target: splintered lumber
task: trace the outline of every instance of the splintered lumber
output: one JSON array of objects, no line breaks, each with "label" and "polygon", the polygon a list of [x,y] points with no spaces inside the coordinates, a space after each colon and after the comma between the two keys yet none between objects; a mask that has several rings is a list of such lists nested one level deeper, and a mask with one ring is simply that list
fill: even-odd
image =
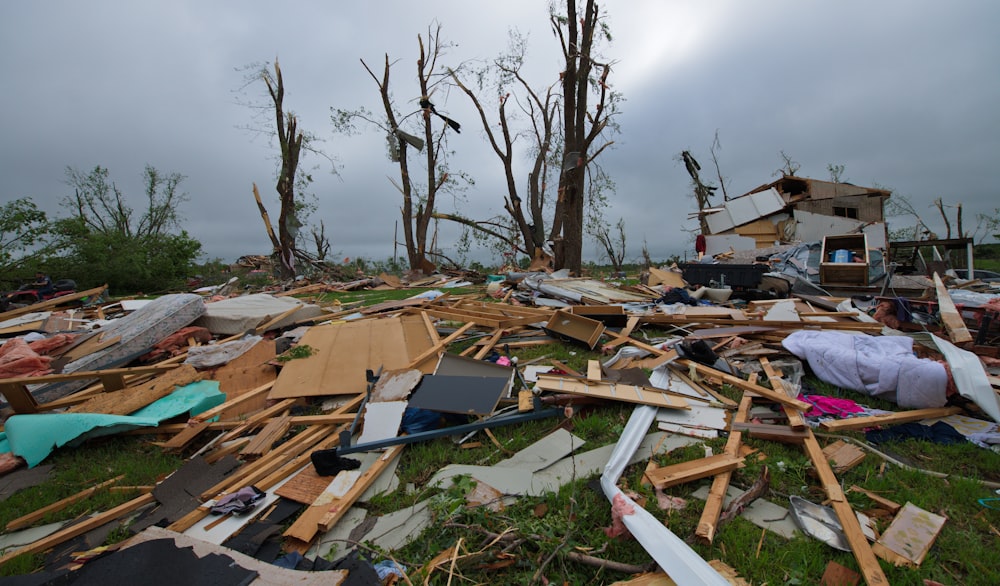
[{"label": "splintered lumber", "polygon": [[820,428],[829,431],[838,431],[853,430],[882,425],[890,425],[943,417],[963,412],[960,407],[942,407],[904,411],[881,415],[858,417],[828,421],[821,421]]},{"label": "splintered lumber", "polygon": [[235,407],[259,397],[263,397],[272,387],[275,381],[270,381],[261,385],[250,391],[246,392],[231,400],[228,400],[220,405],[207,410],[193,417],[196,421],[207,421]]},{"label": "splintered lumber", "polygon": [[671,374],[678,377],[682,381],[697,390],[702,391],[713,397],[727,409],[737,409],[737,403],[731,399],[717,392],[709,386],[701,384],[693,380],[682,370],[678,367],[670,367]]},{"label": "splintered lumber", "polygon": [[418,366],[429,358],[436,355],[445,350],[446,346],[461,336],[469,329],[475,326],[476,322],[468,322],[450,335],[442,339],[410,361],[404,368],[409,369],[414,368]]},{"label": "splintered lumber", "polygon": [[537,387],[543,390],[585,396],[676,409],[690,409],[689,404],[683,398],[665,393],[654,387],[650,387],[627,384],[583,380],[547,374],[539,374],[537,378]]},{"label": "splintered lumber", "polygon": [[879,506],[893,514],[897,513],[901,507],[901,505],[877,494],[873,492],[860,487],[856,485],[852,485],[848,490],[848,492],[858,492],[865,495]]},{"label": "splintered lumber", "polygon": [[45,311],[58,306],[92,296],[99,296],[105,292],[109,285],[103,285],[103,286],[79,292],[57,297],[23,307],[7,311],[0,313],[0,322],[8,320],[21,315],[38,312]]},{"label": "splintered lumber", "polygon": [[404,444],[399,444],[386,450],[365,472],[360,474],[349,488],[342,493],[335,491],[324,491],[310,507],[283,533],[285,537],[307,543],[312,541],[318,531],[327,531],[338,522],[358,498],[367,490],[403,449]]},{"label": "splintered lumber", "polygon": [[245,434],[255,429],[259,426],[263,424],[265,420],[269,420],[275,416],[289,409],[297,403],[297,399],[288,398],[281,401],[255,414],[246,420],[244,423],[228,432],[222,437],[221,442],[225,442]]},{"label": "splintered lumber", "polygon": [[602,345],[602,351],[610,352],[614,348],[631,340],[631,334],[640,321],[639,316],[632,316],[627,319],[626,325],[616,336],[615,338],[607,342]]},{"label": "splintered lumber", "polygon": [[[329,445],[339,441],[338,434],[340,430],[346,429],[346,425],[335,431],[320,426],[302,432],[284,444],[279,449],[273,450],[261,458],[243,466],[223,481],[203,492],[200,496],[203,501],[238,490],[242,487],[252,485],[265,492],[307,462],[312,449],[324,449]],[[210,506],[202,505],[176,521],[167,528],[173,531],[182,532],[193,526],[210,513]]]},{"label": "splintered lumber", "polygon": [[9,552],[0,557],[0,566],[20,555],[41,553],[53,547],[90,531],[122,516],[130,513],[142,507],[155,502],[155,498],[151,493],[147,493],[102,513],[97,514],[71,526],[63,529],[23,547]]},{"label": "splintered lumber", "polygon": [[272,418],[254,438],[240,453],[246,457],[258,457],[270,450],[272,446],[286,434],[292,425],[291,416],[286,415],[278,417]]},{"label": "splintered lumber", "polygon": [[952,299],[939,275],[935,272],[933,276],[938,302],[939,314],[949,336],[954,344],[961,344],[972,341],[972,337],[966,326],[961,314],[957,309]]},{"label": "splintered lumber", "polygon": [[201,374],[196,371],[194,367],[184,364],[173,368],[150,381],[136,386],[99,394],[78,405],[68,408],[66,412],[79,413],[98,413],[116,415],[126,415],[134,412],[170,394],[176,388],[201,380]]},{"label": "splintered lumber", "polygon": [[168,441],[160,444],[160,447],[167,451],[178,451],[182,450],[202,432],[208,429],[210,424],[204,421],[189,423],[178,433]]},{"label": "splintered lumber", "polygon": [[808,437],[803,442],[805,450],[812,461],[820,481],[841,524],[845,536],[857,561],[868,586],[888,585],[889,583],[880,565],[861,528],[855,512],[847,500],[843,490],[811,430],[806,429]]},{"label": "splintered lumber", "polygon": [[841,440],[837,440],[823,448],[823,452],[836,474],[841,474],[860,464],[864,459],[866,455],[859,447]]},{"label": "splintered lumber", "polygon": [[434,305],[422,310],[432,316],[445,320],[477,324],[490,329],[509,329],[516,326],[527,325],[547,321],[552,314],[551,310],[513,306],[506,304],[460,301],[449,306],[442,306]]},{"label": "splintered lumber", "polygon": [[[766,357],[761,357],[759,361],[765,374],[770,382],[771,386],[774,391],[787,393],[781,374],[775,371]],[[801,430],[806,428],[806,424],[800,412],[786,405],[782,406],[788,419],[789,425],[793,430]]]},{"label": "splintered lumber", "polygon": [[758,319],[743,319],[704,317],[691,317],[664,315],[645,316],[642,322],[657,325],[670,325],[701,329],[717,327],[758,326],[772,328],[778,330],[816,329],[825,330],[830,329],[879,333],[884,326],[880,323],[874,323],[850,321],[839,322],[833,321],[829,322],[817,321],[804,322],[792,321],[765,321]]},{"label": "splintered lumber", "polygon": [[742,422],[732,424],[732,429],[747,433],[751,437],[786,443],[801,443],[806,437],[805,430],[794,430],[790,426],[767,424]]},{"label": "splintered lumber", "polygon": [[[730,470],[715,475],[699,522],[695,533],[696,537],[707,543],[712,543],[732,474]],[[735,456],[739,454],[742,438],[742,433],[734,430],[730,434],[724,449],[723,453],[730,456]],[[732,423],[745,422],[747,419],[752,400],[749,396],[743,396]]]},{"label": "splintered lumber", "polygon": [[40,520],[50,513],[62,510],[67,507],[92,495],[100,489],[111,485],[121,480],[125,475],[120,475],[116,477],[91,487],[23,516],[9,522],[6,526],[7,532],[18,530],[32,525]]},{"label": "splintered lumber", "polygon": [[126,388],[125,375],[144,374],[169,371],[175,367],[158,366],[118,368],[91,371],[33,376],[4,378],[0,380],[0,394],[4,395],[12,408],[17,413],[33,413],[39,410],[48,410],[66,406],[71,403],[75,404],[80,401],[67,401],[68,397],[49,403],[39,405],[26,386],[86,379],[100,379],[105,391],[115,391]]},{"label": "splintered lumber", "polygon": [[685,359],[678,359],[677,364],[689,368],[693,368],[700,374],[707,377],[720,379],[724,382],[743,390],[748,391],[781,404],[789,406],[801,411],[809,410],[813,406],[806,402],[789,397],[786,393],[771,390],[733,375],[727,374],[705,365]]},{"label": "splintered lumber", "polygon": [[744,458],[724,453],[681,463],[646,470],[646,477],[657,488],[664,489],[672,486],[718,474],[731,471],[742,466]]}]

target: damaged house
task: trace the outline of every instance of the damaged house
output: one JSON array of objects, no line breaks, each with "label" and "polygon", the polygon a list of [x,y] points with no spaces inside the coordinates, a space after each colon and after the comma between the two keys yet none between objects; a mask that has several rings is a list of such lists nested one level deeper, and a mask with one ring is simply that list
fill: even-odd
[{"label": "damaged house", "polygon": [[758,187],[741,196],[728,200],[721,206],[702,209],[699,213],[706,221],[711,233],[705,235],[705,254],[712,256],[731,250],[739,251],[756,249],[797,242],[819,241],[829,234],[865,234],[869,249],[886,249],[888,240],[884,212],[884,204],[891,194],[889,190],[785,175],[776,181]]}]

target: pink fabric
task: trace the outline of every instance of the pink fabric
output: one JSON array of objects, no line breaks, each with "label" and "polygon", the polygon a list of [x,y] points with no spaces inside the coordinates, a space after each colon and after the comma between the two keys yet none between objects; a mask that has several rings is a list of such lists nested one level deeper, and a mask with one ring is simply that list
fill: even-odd
[{"label": "pink fabric", "polygon": [[805,415],[808,417],[817,417],[825,415],[834,415],[840,418],[846,417],[852,414],[864,412],[865,409],[852,400],[816,395],[803,395],[802,399],[814,406]]}]

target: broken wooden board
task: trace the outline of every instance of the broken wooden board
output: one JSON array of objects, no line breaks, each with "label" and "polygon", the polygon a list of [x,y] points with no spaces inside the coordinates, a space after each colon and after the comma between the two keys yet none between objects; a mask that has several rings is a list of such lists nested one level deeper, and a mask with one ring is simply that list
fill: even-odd
[{"label": "broken wooden board", "polygon": [[838,440],[826,446],[822,451],[824,455],[830,463],[835,474],[841,474],[860,464],[864,459],[866,455],[859,447],[841,440]]},{"label": "broken wooden board", "polygon": [[874,544],[873,549],[876,555],[898,566],[903,565],[916,567],[920,565],[942,529],[947,518],[922,509],[907,501],[888,528]]},{"label": "broken wooden board", "polygon": [[133,387],[103,393],[95,396],[80,404],[70,407],[66,411],[72,413],[97,413],[117,415],[127,415],[140,409],[173,392],[175,388],[201,380],[202,376],[191,365],[181,365],[162,374],[150,381]]},{"label": "broken wooden board", "polygon": [[674,409],[690,409],[689,403],[683,398],[665,393],[654,387],[644,387],[633,385],[597,382],[545,374],[538,374],[537,387],[543,390],[641,404]]},{"label": "broken wooden board", "polygon": [[646,470],[646,476],[655,487],[662,489],[725,472],[730,472],[742,466],[744,458],[724,453],[690,461]]},{"label": "broken wooden board", "polygon": [[649,275],[648,286],[655,286],[661,284],[677,288],[683,288],[687,286],[681,273],[670,270],[665,270],[651,267],[648,269]]},{"label": "broken wooden board", "polygon": [[803,401],[791,398],[784,392],[776,392],[733,375],[728,374],[697,362],[685,359],[679,359],[676,364],[688,368],[692,368],[700,374],[710,378],[716,378],[745,391],[749,391],[778,403],[792,407],[801,411],[805,411],[812,408],[811,404]]},{"label": "broken wooden board", "polygon": [[438,318],[466,323],[475,323],[480,326],[492,329],[508,329],[518,326],[546,322],[553,313],[549,310],[514,306],[506,304],[463,301],[461,300],[453,304],[444,306],[435,305],[422,309],[425,313]]},{"label": "broken wooden board", "polygon": [[[774,370],[769,361],[766,357],[760,357],[759,361],[763,370],[769,381],[773,390],[777,392],[783,392],[787,394],[791,397],[794,391],[789,391],[780,373]],[[801,430],[806,428],[806,424],[800,412],[785,405],[784,410],[791,428],[795,430]]]},{"label": "broken wooden board", "polygon": [[[299,345],[308,345],[314,349],[314,355],[289,361],[282,368],[269,395],[270,399],[351,394],[364,394],[367,388],[366,370],[390,370],[406,368],[413,359],[434,346],[420,316],[401,316],[311,327],[299,341]],[[430,373],[434,365],[425,363],[418,368],[425,373]]]},{"label": "broken wooden board", "polygon": [[961,413],[963,409],[959,407],[944,407],[938,408],[921,409],[890,413],[889,414],[850,418],[838,420],[821,421],[820,426],[823,430],[832,431],[854,430],[883,425],[890,425],[943,417],[953,414]]},{"label": "broken wooden board", "polygon": [[797,444],[802,442],[807,436],[806,430],[797,430],[785,425],[739,422],[735,422],[731,428],[735,431],[740,431],[745,433],[754,438],[780,442]]},{"label": "broken wooden board", "polygon": [[270,451],[271,447],[287,433],[291,426],[291,415],[284,415],[272,418],[240,453],[246,458],[257,458]]},{"label": "broken wooden board", "polygon": [[889,585],[888,581],[861,527],[856,514],[848,501],[837,478],[822,452],[820,447],[811,430],[806,429],[808,436],[803,443],[806,452],[813,463],[818,477],[839,520],[845,537],[864,577],[869,586]]},{"label": "broken wooden board", "polygon": [[933,276],[937,296],[939,312],[940,317],[948,333],[953,344],[961,344],[972,341],[972,337],[966,326],[961,314],[956,307],[939,275],[935,272]]}]

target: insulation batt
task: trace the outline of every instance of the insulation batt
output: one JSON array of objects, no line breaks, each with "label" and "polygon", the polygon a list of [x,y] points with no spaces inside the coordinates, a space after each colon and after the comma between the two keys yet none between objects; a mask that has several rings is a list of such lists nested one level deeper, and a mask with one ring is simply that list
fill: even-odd
[{"label": "insulation batt", "polygon": [[943,364],[932,360],[917,358],[913,353],[913,339],[903,336],[880,336],[856,335],[838,332],[800,330],[787,336],[782,345],[801,359],[806,360],[816,376],[825,382],[894,402],[907,409],[940,407],[945,405],[948,374]]}]

